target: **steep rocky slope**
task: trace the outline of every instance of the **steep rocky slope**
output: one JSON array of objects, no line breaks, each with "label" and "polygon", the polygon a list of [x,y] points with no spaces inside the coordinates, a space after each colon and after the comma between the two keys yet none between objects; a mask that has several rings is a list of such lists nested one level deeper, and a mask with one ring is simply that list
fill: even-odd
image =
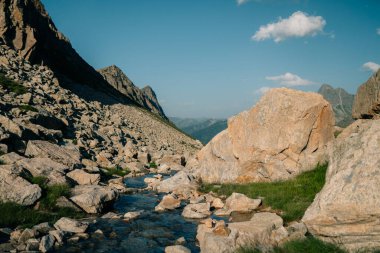
[{"label": "steep rocky slope", "polygon": [[204,144],[206,144],[214,137],[219,133],[227,128],[227,119],[218,119],[196,118],[188,118],[170,117],[170,121],[171,121],[179,128],[188,134],[199,140]]},{"label": "steep rocky slope", "polygon": [[[112,86],[74,50],[69,40],[61,33],[57,29],[45,9],[40,0],[30,0],[26,1],[10,0],[0,1],[0,39],[7,45],[18,52],[21,56],[33,64],[45,65],[55,72],[56,77],[60,80],[60,85],[68,88],[83,97],[109,104],[122,103],[130,103],[145,107],[149,110],[153,109],[149,105],[137,100],[133,97],[125,96],[122,89],[119,91]],[[90,93],[94,93],[89,87],[96,91],[95,95]],[[161,108],[160,115],[164,115]]]},{"label": "steep rocky slope", "polygon": [[59,81],[55,76],[54,72],[47,67],[32,65],[6,46],[1,46],[0,63],[0,69],[7,77],[20,83],[23,94],[14,93],[5,85],[1,86],[1,96],[0,100],[1,114],[4,119],[0,124],[5,133],[13,133],[10,137],[0,141],[8,145],[9,150],[24,153],[27,140],[42,139],[60,143],[66,139],[75,140],[76,146],[81,149],[82,153],[105,166],[114,166],[127,161],[125,155],[128,149],[144,152],[148,152],[152,155],[157,152],[170,154],[179,153],[193,152],[201,145],[178,131],[161,118],[138,107],[123,104],[105,105],[95,101],[86,101],[75,94],[61,87]]},{"label": "steep rocky slope", "polygon": [[334,113],[337,126],[342,127],[346,127],[354,121],[352,117],[352,107],[354,99],[354,95],[347,93],[344,89],[340,88],[335,89],[331,86],[327,84],[323,84],[317,92],[322,95],[332,106]]},{"label": "steep rocky slope", "polygon": [[355,119],[377,118],[380,114],[380,70],[379,70],[368,79],[368,81],[361,85],[358,89],[355,97],[352,114]]},{"label": "steep rocky slope", "polygon": [[98,71],[108,83],[112,85],[116,89],[126,96],[132,100],[137,102],[138,104],[154,113],[155,113],[166,119],[164,112],[159,103],[155,93],[151,87],[147,86],[141,89],[135,86],[133,82],[129,79],[121,69],[114,65],[108,67],[98,70]]}]

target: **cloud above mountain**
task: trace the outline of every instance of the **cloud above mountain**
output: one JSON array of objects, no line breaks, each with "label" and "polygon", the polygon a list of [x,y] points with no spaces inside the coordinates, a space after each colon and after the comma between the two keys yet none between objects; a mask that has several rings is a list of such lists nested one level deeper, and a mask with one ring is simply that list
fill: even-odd
[{"label": "cloud above mountain", "polygon": [[380,69],[380,65],[376,63],[372,62],[366,62],[368,63],[364,63],[362,66],[362,68],[368,71],[375,72],[376,72]]},{"label": "cloud above mountain", "polygon": [[269,80],[274,82],[277,84],[284,85],[288,87],[303,86],[309,85],[316,84],[315,82],[304,79],[299,76],[298,75],[287,72],[285,74],[277,76],[270,76],[266,77],[266,80]]},{"label": "cloud above mountain", "polygon": [[[252,40],[261,41],[269,39],[273,39],[276,43],[283,41],[288,38],[293,37],[299,37],[314,36],[322,32],[326,24],[326,20],[321,16],[311,16],[301,11],[298,11],[293,13],[290,17],[284,19],[279,17],[278,21],[261,26],[257,32],[252,36]],[[248,0],[240,0],[244,2]]]}]

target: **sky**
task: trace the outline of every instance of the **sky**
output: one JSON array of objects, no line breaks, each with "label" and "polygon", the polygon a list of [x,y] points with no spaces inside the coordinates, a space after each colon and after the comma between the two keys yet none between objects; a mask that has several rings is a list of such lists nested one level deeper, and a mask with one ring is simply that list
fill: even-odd
[{"label": "sky", "polygon": [[268,89],[276,87],[287,87],[308,91],[317,91],[321,84],[326,83],[336,87],[341,87],[354,94],[359,85],[366,81],[380,66],[380,1],[376,0],[161,0],[67,0],[63,1],[51,0],[42,0],[58,29],[67,36],[78,53],[91,65],[97,69],[114,64],[121,68],[138,87],[149,85],[154,89],[167,116],[226,118],[252,107]]}]

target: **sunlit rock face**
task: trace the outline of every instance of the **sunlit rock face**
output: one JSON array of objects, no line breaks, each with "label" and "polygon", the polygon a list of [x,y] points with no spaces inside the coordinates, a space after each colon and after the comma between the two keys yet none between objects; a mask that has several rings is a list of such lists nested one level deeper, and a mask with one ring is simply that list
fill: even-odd
[{"label": "sunlit rock face", "polygon": [[293,177],[304,171],[314,168],[316,164],[326,161],[328,144],[333,138],[334,117],[331,106],[320,94],[310,93],[283,88],[271,89],[253,108],[229,119],[228,124],[228,129],[222,132],[197,154],[197,157],[188,164],[188,168],[193,171],[195,175],[205,182],[214,183],[226,183],[231,182],[240,183],[285,180]]}]

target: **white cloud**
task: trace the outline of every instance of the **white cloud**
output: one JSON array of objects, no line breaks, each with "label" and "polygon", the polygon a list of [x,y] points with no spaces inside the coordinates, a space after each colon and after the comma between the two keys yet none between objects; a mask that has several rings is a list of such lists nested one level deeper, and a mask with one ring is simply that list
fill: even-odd
[{"label": "white cloud", "polygon": [[[279,18],[278,22],[270,23],[266,25],[261,26],[257,32],[251,38],[256,41],[260,41],[268,39],[274,39],[275,42],[280,42],[290,37],[297,37],[314,36],[322,32],[326,24],[326,22],[322,16],[311,16],[301,11],[298,11],[293,13],[290,17],[285,19]],[[245,0],[241,0],[242,2],[247,1]]]},{"label": "white cloud", "polygon": [[273,88],[266,86],[264,86],[260,88],[255,91],[255,94],[263,95],[264,94],[270,90],[271,89]]},{"label": "white cloud", "polygon": [[365,63],[362,65],[363,69],[364,69],[368,71],[376,72],[380,69],[380,65],[376,63],[372,62],[368,62],[366,63]]},{"label": "white cloud", "polygon": [[377,34],[380,35],[380,28],[377,29]]},{"label": "white cloud", "polygon": [[300,86],[304,86],[313,84],[317,84],[316,83],[302,78],[299,76],[298,75],[287,72],[285,74],[277,76],[270,76],[265,78],[268,80],[273,81],[279,84],[284,85],[288,87]]},{"label": "white cloud", "polygon": [[249,0],[236,0],[237,4],[240,5],[247,3]]}]

